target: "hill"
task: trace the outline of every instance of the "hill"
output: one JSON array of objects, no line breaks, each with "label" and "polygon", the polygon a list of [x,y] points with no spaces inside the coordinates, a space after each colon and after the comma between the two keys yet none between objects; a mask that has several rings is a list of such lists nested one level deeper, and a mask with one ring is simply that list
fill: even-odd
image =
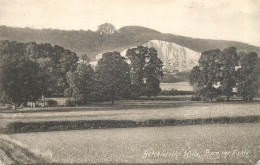
[{"label": "hill", "polygon": [[[151,40],[147,42],[142,45],[148,47],[153,47],[157,50],[158,54],[158,56],[161,60],[163,63],[163,69],[164,71],[169,73],[190,71],[193,67],[194,66],[198,64],[198,60],[201,54],[185,47],[175,44],[175,43],[158,40]],[[124,57],[128,49],[126,49],[120,54]]]},{"label": "hill", "polygon": [[33,41],[41,43],[50,43],[54,45],[59,45],[75,52],[79,55],[83,54],[87,54],[93,62],[96,60],[96,55],[102,53],[109,51],[122,51],[128,48],[133,46],[145,44],[151,40],[158,40],[170,42],[174,43],[192,50],[198,52],[202,52],[206,50],[219,48],[222,49],[231,46],[235,46],[239,50],[250,51],[254,51],[260,54],[260,47],[253,46],[248,44],[234,41],[218,40],[200,39],[169,34],[165,34],[148,28],[137,26],[126,26],[119,29],[114,33],[109,35],[102,35],[97,32],[89,30],[88,31],[82,30],[73,30],[69,31],[53,29],[43,29],[19,28],[3,26],[0,26],[0,40],[8,40],[22,42],[28,42]]}]

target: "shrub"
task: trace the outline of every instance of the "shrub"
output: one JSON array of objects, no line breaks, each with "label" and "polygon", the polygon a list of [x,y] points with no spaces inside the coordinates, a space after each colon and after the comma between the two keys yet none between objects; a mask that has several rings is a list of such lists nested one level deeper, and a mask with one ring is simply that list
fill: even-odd
[{"label": "shrub", "polygon": [[201,98],[196,96],[192,96],[191,101],[201,101]]},{"label": "shrub", "polygon": [[57,107],[58,106],[58,102],[54,100],[46,100],[45,102],[46,106],[53,107]]},{"label": "shrub", "polygon": [[224,98],[220,97],[219,97],[215,99],[217,100],[215,101],[220,102],[224,102]]},{"label": "shrub", "polygon": [[65,101],[65,106],[68,107],[74,107],[75,106],[75,102],[73,100],[69,99]]}]

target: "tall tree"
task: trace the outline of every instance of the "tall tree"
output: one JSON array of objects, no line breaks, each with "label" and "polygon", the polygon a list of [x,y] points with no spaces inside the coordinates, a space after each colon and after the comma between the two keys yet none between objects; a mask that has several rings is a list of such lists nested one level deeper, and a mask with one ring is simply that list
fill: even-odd
[{"label": "tall tree", "polygon": [[260,77],[260,60],[256,52],[249,52],[248,54],[244,53],[241,53],[240,56],[240,61],[241,67],[238,71],[239,76],[239,80],[237,86],[238,94],[243,97],[243,100],[246,101],[253,101],[253,99],[259,91],[259,87],[260,87],[259,83]]},{"label": "tall tree", "polygon": [[221,71],[220,69],[221,67],[219,60],[222,53],[219,49],[215,49],[217,50],[211,50],[203,52],[199,60],[199,65],[198,67],[194,67],[189,78],[191,78],[189,80],[191,85],[196,85],[196,95],[201,96],[207,99],[209,98],[211,100],[215,97],[220,94],[220,91],[213,86],[217,85]]},{"label": "tall tree", "polygon": [[152,47],[148,49],[148,53],[146,57],[147,57],[146,63],[144,71],[145,85],[145,93],[149,99],[151,95],[153,96],[157,96],[160,92],[161,91],[160,86],[160,79],[161,79],[163,75],[162,66],[163,68],[163,63],[158,57],[158,56],[157,52],[155,48]]},{"label": "tall tree", "polygon": [[230,47],[228,48],[223,50],[223,52],[220,57],[219,55],[220,61],[216,61],[216,62],[220,62],[221,68],[221,75],[219,75],[222,93],[226,95],[227,97],[227,101],[229,101],[234,87],[236,86],[237,73],[236,68],[238,65],[238,58],[239,60],[235,47]]},{"label": "tall tree", "polygon": [[67,77],[69,85],[69,87],[66,91],[68,96],[72,96],[76,102],[80,104],[84,104],[92,101],[92,94],[94,86],[94,72],[93,68],[89,65],[83,64],[79,64],[76,71],[67,73]]},{"label": "tall tree", "polygon": [[103,54],[101,59],[99,60],[95,70],[96,78],[97,88],[103,96],[108,96],[113,104],[116,96],[125,96],[125,95],[129,89],[130,81],[130,70],[129,66],[126,62],[124,57],[121,56],[119,52],[109,52],[104,54]]},{"label": "tall tree", "polygon": [[39,65],[35,62],[31,61],[28,57],[24,55],[24,44],[13,42],[4,42],[4,49],[1,48],[0,55],[0,81],[1,79],[0,88],[1,102],[12,104],[15,110],[16,105],[27,103],[29,101],[36,101],[40,96],[40,89],[38,85],[38,79]]},{"label": "tall tree", "polygon": [[195,92],[195,94],[199,94],[196,92],[197,91],[199,87],[203,86],[202,84],[202,80],[201,71],[199,67],[200,66],[194,66],[192,70],[190,72],[189,77],[188,75],[190,85],[193,86],[193,89]]},{"label": "tall tree", "polygon": [[162,69],[163,65],[162,61],[158,58],[158,55],[156,49],[152,47],[150,48],[142,46],[137,46],[136,48],[132,48],[127,50],[126,55],[128,62],[129,60],[131,70],[130,74],[131,80],[132,95],[135,95],[139,97],[142,95],[146,95],[150,98],[151,94],[153,96],[157,96],[160,92],[160,86],[159,88],[160,80],[163,75]]},{"label": "tall tree", "polygon": [[144,82],[145,77],[144,76],[145,73],[146,57],[148,53],[148,49],[147,47],[139,46],[135,48],[128,49],[126,53],[127,60],[129,61],[131,70],[130,74],[132,86],[132,89],[134,89],[131,93],[135,92],[134,96],[135,94],[138,98],[139,97],[144,94],[145,85]]}]

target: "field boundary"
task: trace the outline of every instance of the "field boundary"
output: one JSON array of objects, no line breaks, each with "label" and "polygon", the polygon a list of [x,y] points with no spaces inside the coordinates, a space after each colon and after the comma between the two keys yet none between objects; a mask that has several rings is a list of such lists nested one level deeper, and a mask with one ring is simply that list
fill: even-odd
[{"label": "field boundary", "polygon": [[129,120],[87,120],[65,121],[59,121],[37,122],[13,122],[9,123],[3,133],[11,134],[18,133],[41,132],[61,131],[74,130],[100,129],[123,128],[147,127],[151,127],[174,126],[194,125],[213,124],[218,124],[241,123],[255,123],[260,122],[260,116],[239,116],[235,117],[224,117],[208,118],[186,119],[155,119],[139,121]]}]

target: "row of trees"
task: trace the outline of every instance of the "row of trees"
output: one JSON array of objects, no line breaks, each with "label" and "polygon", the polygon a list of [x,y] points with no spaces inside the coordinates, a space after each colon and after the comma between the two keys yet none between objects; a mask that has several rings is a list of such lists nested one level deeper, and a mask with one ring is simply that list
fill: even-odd
[{"label": "row of trees", "polygon": [[243,97],[243,100],[252,101],[254,97],[255,97],[259,90],[260,66],[260,61],[257,53],[253,52],[246,53],[244,52],[237,53],[236,47],[230,47],[222,51],[218,49],[206,51],[202,53],[198,63],[200,64],[194,67],[191,72],[189,77],[189,81],[191,85],[195,87],[195,96],[201,97],[212,100],[215,97],[222,95],[226,95],[228,102],[233,94],[233,89],[236,88],[237,90],[237,94]]},{"label": "row of trees", "polygon": [[83,104],[87,102],[104,100],[106,99],[110,99],[113,105],[116,97],[120,97],[129,99],[136,98],[140,98],[140,96],[145,95],[149,97],[152,96],[156,96],[160,93],[159,80],[163,75],[162,68],[162,64],[161,60],[157,56],[157,51],[153,48],[149,48],[141,46],[136,47],[128,50],[126,54],[126,58],[121,56],[119,52],[112,52],[104,53],[96,66],[95,71],[88,65],[83,64],[79,64],[77,70],[73,72],[68,72],[68,81],[70,85],[67,96],[71,96],[79,103]]},{"label": "row of trees", "polygon": [[76,54],[59,46],[52,46],[49,44],[36,44],[35,42],[25,43],[21,43],[6,41],[0,41],[0,99],[1,103],[13,104],[15,109],[17,104],[25,104],[29,101],[33,102],[37,100],[42,96],[50,96],[54,94],[62,94],[68,86],[66,79],[67,72],[75,70],[77,68],[77,64],[78,58]]},{"label": "row of trees", "polygon": [[153,48],[139,47],[128,50],[127,58],[121,56],[119,52],[111,52],[103,54],[102,58],[99,60],[95,70],[86,62],[87,58],[85,54],[82,64],[80,63],[77,55],[69,50],[63,48],[59,46],[53,46],[49,44],[36,44],[35,42],[25,43],[21,43],[6,41],[0,41],[0,103],[6,103],[15,105],[25,104],[28,102],[34,102],[41,98],[50,97],[54,95],[61,95],[73,97],[78,104],[84,104],[87,102],[98,101],[106,99],[110,99],[114,104],[114,98],[119,97],[129,98],[136,97],[140,97],[141,95],[154,96],[158,95],[160,91],[159,84],[159,80],[162,76],[162,63],[157,56],[157,51]]}]

